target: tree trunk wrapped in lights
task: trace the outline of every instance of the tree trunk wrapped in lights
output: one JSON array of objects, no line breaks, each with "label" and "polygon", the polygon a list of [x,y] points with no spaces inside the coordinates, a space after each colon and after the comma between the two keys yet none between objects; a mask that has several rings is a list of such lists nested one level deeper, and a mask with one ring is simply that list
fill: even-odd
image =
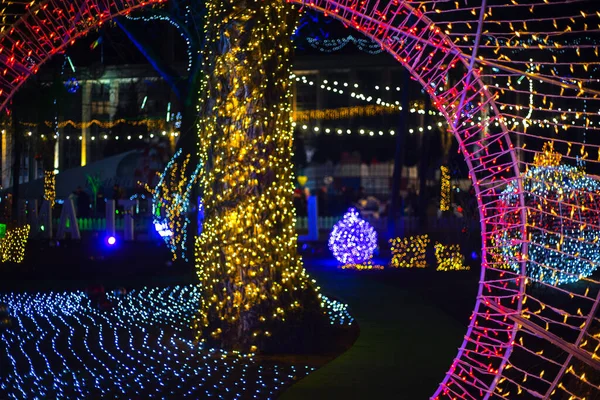
[{"label": "tree trunk wrapped in lights", "polygon": [[293,332],[302,325],[302,332],[313,330],[310,324],[319,324],[324,320],[318,300],[319,296],[296,253],[295,213],[292,204],[293,176],[291,163],[293,138],[291,123],[291,36],[299,15],[291,6],[279,0],[211,0],[208,5],[204,76],[200,102],[199,140],[200,158],[205,168],[201,170],[200,185],[206,210],[202,231],[196,242],[196,265],[203,292],[196,328],[200,339],[239,351],[273,350],[294,336]]}]

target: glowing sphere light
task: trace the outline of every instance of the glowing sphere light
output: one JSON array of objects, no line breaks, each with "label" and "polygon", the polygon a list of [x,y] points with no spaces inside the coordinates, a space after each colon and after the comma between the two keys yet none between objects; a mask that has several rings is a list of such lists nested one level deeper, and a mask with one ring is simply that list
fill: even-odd
[{"label": "glowing sphere light", "polygon": [[[527,234],[530,241],[528,251],[527,276],[536,281],[554,285],[572,283],[589,276],[595,271],[600,261],[600,246],[597,239],[600,233],[597,227],[597,222],[600,218],[600,182],[592,178],[578,167],[561,164],[561,155],[553,151],[553,145],[548,143],[542,152],[536,156],[535,165],[524,174],[522,180],[525,193],[525,202],[528,209]],[[510,269],[520,272],[520,249],[521,235],[518,229],[501,230],[496,239],[501,253]],[[518,220],[518,208],[517,185],[514,181],[502,193],[501,198],[504,207],[515,211],[505,213],[504,222],[509,226]]]},{"label": "glowing sphere light", "polygon": [[372,256],[377,246],[377,234],[373,227],[366,221],[362,219],[356,209],[350,208],[343,218],[334,226],[329,239],[329,248],[337,260],[344,265],[351,264],[361,264],[369,260]]}]

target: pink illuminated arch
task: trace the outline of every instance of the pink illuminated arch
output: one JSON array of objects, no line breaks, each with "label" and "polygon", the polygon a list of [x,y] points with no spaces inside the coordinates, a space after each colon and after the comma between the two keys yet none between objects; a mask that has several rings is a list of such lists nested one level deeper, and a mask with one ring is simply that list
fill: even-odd
[{"label": "pink illuminated arch", "polygon": [[48,0],[40,2],[34,7],[26,7],[25,13],[9,28],[0,35],[0,109],[5,109],[13,95],[30,76],[37,73],[41,65],[81,37],[86,35],[89,31],[97,28],[106,22],[116,17],[127,14],[136,9],[155,4],[165,3],[167,0],[128,0],[106,1],[101,0],[69,1]]},{"label": "pink illuminated arch", "polygon": [[[548,398],[557,393],[577,399],[577,387],[571,388],[572,380],[587,383],[581,372],[583,366],[598,371],[600,364],[596,353],[600,342],[589,329],[600,321],[596,315],[600,301],[600,283],[591,278],[582,280],[582,287],[557,288],[548,286],[548,290],[577,298],[582,305],[576,312],[532,293],[526,284],[525,271],[529,243],[526,233],[528,207],[525,203],[521,176],[528,164],[516,154],[529,152],[521,142],[540,138],[526,131],[533,124],[532,115],[540,110],[542,91],[528,91],[530,112],[526,118],[512,110],[522,105],[509,102],[503,95],[507,92],[518,93],[523,91],[515,87],[496,89],[499,78],[523,77],[532,82],[534,78],[559,88],[576,101],[597,99],[600,92],[585,88],[586,80],[566,80],[540,73],[534,62],[507,56],[503,52],[516,36],[507,29],[509,40],[504,46],[497,38],[505,35],[503,30],[493,31],[490,24],[502,25],[503,19],[494,20],[493,14],[505,12],[526,15],[527,9],[513,1],[484,1],[334,0],[288,0],[302,8],[310,8],[337,19],[374,40],[401,63],[429,94],[434,105],[446,118],[469,168],[479,207],[482,236],[482,263],[481,279],[475,307],[463,342],[446,375],[432,398],[437,399]],[[167,0],[47,0],[27,11],[12,27],[0,35],[0,109],[5,108],[14,94],[28,77],[36,73],[44,62],[90,30],[113,18],[141,7],[161,3]],[[521,232],[518,252],[513,259],[498,259],[494,234],[508,230]],[[509,184],[513,184],[518,201],[509,207],[501,203],[500,192]],[[502,267],[508,262],[521,266],[520,274]],[[527,0],[526,6],[544,7],[547,1]],[[444,87],[448,74],[458,78],[451,88]],[[531,363],[544,366],[543,372],[530,370]],[[561,63],[549,57],[543,62],[561,67]],[[556,124],[542,121],[541,126],[563,126],[557,117]],[[516,221],[502,218],[508,213],[518,215]],[[539,349],[556,349],[556,355],[548,355]],[[553,46],[542,43],[538,48],[550,51]],[[561,329],[571,329],[573,333],[561,334]],[[537,17],[536,23],[547,22],[545,18]],[[587,145],[595,151],[600,151],[600,146]],[[573,3],[558,0],[554,3]]]}]

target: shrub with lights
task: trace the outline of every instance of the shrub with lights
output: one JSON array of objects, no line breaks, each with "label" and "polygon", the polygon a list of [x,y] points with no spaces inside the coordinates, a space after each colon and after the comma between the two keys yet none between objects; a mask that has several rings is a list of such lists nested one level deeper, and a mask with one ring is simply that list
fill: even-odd
[{"label": "shrub with lights", "polygon": [[425,268],[427,264],[426,261],[426,254],[427,248],[430,242],[429,236],[426,234],[424,235],[410,236],[410,237],[390,239],[391,252],[392,252],[391,266],[397,268]]},{"label": "shrub with lights", "polygon": [[30,229],[30,225],[24,225],[24,226],[11,229],[6,232],[6,236],[0,240],[0,250],[1,262],[21,263],[25,256],[25,251]]},{"label": "shrub with lights", "polygon": [[353,265],[365,265],[371,258],[377,246],[377,234],[373,227],[366,221],[360,217],[360,215],[356,209],[350,208],[340,221],[334,226],[330,235],[328,244],[331,251],[336,259],[344,266]]},{"label": "shrub with lights", "polygon": [[[545,143],[542,153],[535,155],[534,166],[521,176],[527,211],[527,221],[526,234],[530,239],[526,264],[527,274],[533,280],[553,285],[572,283],[589,276],[595,271],[600,260],[600,247],[597,242],[599,237],[598,224],[600,217],[598,210],[600,195],[600,183],[586,174],[581,168],[567,165],[561,164],[562,156],[554,151],[552,143]],[[521,268],[521,230],[516,228],[500,230],[496,237],[498,249],[510,269],[518,272]],[[518,187],[516,182],[511,182],[501,195],[502,205],[506,211],[503,218],[506,225],[517,226],[520,219]]]},{"label": "shrub with lights", "polygon": [[460,245],[456,244],[450,245],[444,245],[440,243],[436,243],[435,248],[435,254],[437,262],[437,266],[436,271],[455,271],[470,270],[470,267],[464,264],[464,257],[461,252]]}]

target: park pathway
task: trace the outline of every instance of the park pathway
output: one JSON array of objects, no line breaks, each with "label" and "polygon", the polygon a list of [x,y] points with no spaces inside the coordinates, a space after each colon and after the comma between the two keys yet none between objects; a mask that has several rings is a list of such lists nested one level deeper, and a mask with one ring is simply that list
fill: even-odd
[{"label": "park pathway", "polygon": [[333,296],[348,304],[360,327],[360,336],[349,350],[288,389],[280,398],[284,400],[355,399],[398,399],[425,400],[431,396],[447,370],[461,343],[475,298],[478,277],[472,272],[442,273],[429,270],[379,271],[358,272],[335,269],[332,265],[308,261],[306,267],[322,288],[322,292]]}]

